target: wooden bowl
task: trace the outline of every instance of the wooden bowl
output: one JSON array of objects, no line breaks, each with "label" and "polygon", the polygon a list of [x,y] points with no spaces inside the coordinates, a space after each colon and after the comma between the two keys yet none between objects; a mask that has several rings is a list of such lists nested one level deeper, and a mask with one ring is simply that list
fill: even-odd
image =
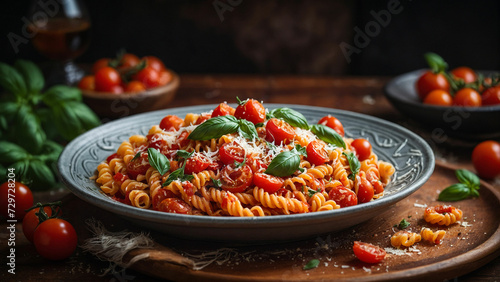
[{"label": "wooden bowl", "polygon": [[110,118],[115,119],[135,114],[162,109],[166,107],[173,99],[179,86],[180,82],[179,76],[175,72],[171,71],[172,76],[172,80],[165,85],[150,89],[143,92],[135,93],[128,93],[116,94],[101,92],[82,90],[83,101],[101,118]]}]

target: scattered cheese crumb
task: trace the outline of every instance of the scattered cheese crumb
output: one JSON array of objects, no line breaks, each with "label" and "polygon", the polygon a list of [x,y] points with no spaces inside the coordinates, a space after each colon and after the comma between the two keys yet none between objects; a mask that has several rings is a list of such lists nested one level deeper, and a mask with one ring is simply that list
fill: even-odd
[{"label": "scattered cheese crumb", "polygon": [[425,208],[428,206],[426,204],[422,204],[414,203],[415,208],[416,207]]}]

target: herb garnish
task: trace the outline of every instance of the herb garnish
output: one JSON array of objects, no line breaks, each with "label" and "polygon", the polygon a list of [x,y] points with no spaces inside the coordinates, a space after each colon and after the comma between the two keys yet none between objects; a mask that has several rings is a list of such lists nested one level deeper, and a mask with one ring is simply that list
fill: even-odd
[{"label": "herb garnish", "polygon": [[460,169],[455,171],[456,177],[460,183],[456,183],[444,189],[439,195],[438,200],[441,201],[457,201],[472,197],[479,197],[480,179],[473,173],[468,170],[464,169]]},{"label": "herb garnish", "polygon": [[344,154],[346,156],[350,167],[351,172],[352,173],[348,175],[349,179],[354,180],[357,173],[359,172],[361,165],[358,159],[355,154],[351,152],[347,153],[343,152],[343,156]]},{"label": "herb garnish", "polygon": [[320,261],[317,259],[314,259],[310,260],[305,266],[304,264],[303,270],[308,270],[313,269],[319,266]]},{"label": "herb garnish", "polygon": [[153,148],[148,148],[148,161],[150,165],[154,168],[162,175],[169,171],[170,169],[170,163],[167,157],[159,152],[157,149]]}]

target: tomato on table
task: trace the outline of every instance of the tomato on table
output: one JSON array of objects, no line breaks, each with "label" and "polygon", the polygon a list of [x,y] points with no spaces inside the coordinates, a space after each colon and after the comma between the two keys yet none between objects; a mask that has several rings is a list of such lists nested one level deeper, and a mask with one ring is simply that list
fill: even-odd
[{"label": "tomato on table", "polygon": [[266,124],[266,139],[268,142],[272,142],[277,145],[290,143],[295,137],[296,135],[295,131],[291,125],[284,121],[280,119],[275,118],[271,118]]},{"label": "tomato on table", "polygon": [[334,200],[341,208],[349,206],[353,206],[358,204],[358,200],[356,194],[350,189],[344,186],[340,185],[335,187],[334,187],[330,190],[329,195],[329,199]]},{"label": "tomato on table", "polygon": [[456,92],[453,101],[453,105],[471,107],[477,107],[481,106],[482,101],[481,99],[481,95],[475,90],[471,88],[463,88]]},{"label": "tomato on table", "polygon": [[463,66],[464,67],[459,67],[454,69],[450,72],[451,74],[454,78],[462,79],[465,83],[471,83],[477,80],[477,76],[476,74],[471,68]]},{"label": "tomato on table", "polygon": [[374,195],[374,190],[373,186],[366,178],[362,177],[357,177],[357,179],[359,179],[357,195],[358,201],[360,203],[365,203],[371,201]]},{"label": "tomato on table", "polygon": [[232,164],[235,162],[241,163],[244,159],[245,155],[245,151],[243,147],[237,143],[233,141],[234,142],[223,144],[219,149],[219,155],[220,159],[223,163],[227,165]]},{"label": "tomato on table", "polygon": [[358,259],[364,262],[369,263],[377,263],[381,261],[385,258],[386,254],[385,250],[377,246],[371,244],[358,241],[354,241],[353,250],[354,253]]},{"label": "tomato on table", "polygon": [[191,206],[181,199],[177,198],[165,198],[159,203],[157,208],[158,210],[159,211],[171,213],[184,214],[192,214],[192,210]]},{"label": "tomato on table", "polygon": [[[0,200],[1,214],[8,219],[13,219],[22,220],[26,213],[25,209],[26,210],[33,206],[33,195],[31,191],[27,186],[20,182],[14,181],[8,181],[3,183],[0,187]],[[13,212],[9,213],[9,208]],[[14,217],[10,217],[9,215],[14,215]]]},{"label": "tomato on table", "polygon": [[167,115],[161,120],[159,126],[162,130],[167,131],[175,131],[179,130],[183,123],[184,122],[183,119],[175,115]]},{"label": "tomato on table", "polygon": [[115,88],[117,87],[115,86],[120,86],[121,82],[121,78],[119,73],[118,72],[118,71],[111,67],[104,67],[100,69],[99,69],[95,75],[95,89],[96,91],[107,92],[112,92],[114,87]]},{"label": "tomato on table", "polygon": [[484,178],[491,179],[496,177],[500,175],[500,143],[496,141],[491,140],[487,140],[480,143],[475,147],[472,153],[472,161],[475,168],[479,175]]},{"label": "tomato on table", "polygon": [[156,71],[160,72],[166,70],[165,66],[162,61],[158,58],[154,56],[146,56],[142,58],[142,59],[146,61],[146,66],[156,70]]},{"label": "tomato on table", "polygon": [[346,135],[345,134],[343,126],[341,122],[336,118],[330,115],[323,117],[318,121],[318,124],[321,124],[329,127],[333,129],[342,136]]},{"label": "tomato on table", "polygon": [[[23,228],[23,232],[26,238],[31,242],[33,242],[34,238],[34,234],[37,227],[38,227],[39,221],[39,217],[35,214],[39,212],[40,208],[35,208],[31,210],[24,216],[24,218],[22,224]],[[48,206],[44,206],[46,207],[43,207],[44,212],[50,217],[52,214],[52,209]]]},{"label": "tomato on table", "polygon": [[235,109],[227,104],[225,101],[224,103],[220,103],[213,111],[212,113],[212,117],[223,116],[230,115],[234,115],[235,111]]},{"label": "tomato on table", "polygon": [[141,174],[141,175],[145,175],[150,165],[148,161],[148,157],[147,153],[143,152],[141,152],[139,157],[132,160],[127,164],[127,169],[128,173],[127,174],[130,179],[137,179],[137,176]]},{"label": "tomato on table", "polygon": [[263,105],[259,102],[256,100],[252,99],[248,99],[247,101],[237,107],[235,111],[234,116],[239,119],[245,119],[255,124],[261,123],[265,121],[266,114],[265,113],[265,109]]},{"label": "tomato on table", "polygon": [[198,173],[207,169],[210,164],[212,164],[212,162],[209,158],[204,155],[200,154],[196,154],[186,160],[185,171],[186,174]]},{"label": "tomato on table", "polygon": [[360,162],[361,161],[368,159],[371,154],[372,148],[371,144],[368,140],[361,138],[359,138],[352,141],[351,145],[355,150],[355,152]]},{"label": "tomato on table", "polygon": [[109,67],[110,58],[101,58],[94,63],[92,67],[92,73],[95,74],[101,69],[105,67]]},{"label": "tomato on table", "polygon": [[253,174],[251,169],[249,165],[245,165],[238,167],[233,164],[229,164],[224,167],[221,172],[221,179],[222,189],[234,193],[238,193],[243,192],[251,185],[253,178]]},{"label": "tomato on table", "polygon": [[492,105],[496,105],[500,104],[500,85],[498,86],[491,87],[483,91],[481,96],[482,100],[482,104],[483,106]]},{"label": "tomato on table", "polygon": [[306,160],[315,165],[321,165],[328,161],[328,154],[326,150],[325,149],[326,144],[322,141],[318,140],[312,140],[314,141],[310,142],[306,148],[307,157]]},{"label": "tomato on table", "polygon": [[254,173],[253,180],[254,184],[260,188],[264,189],[265,192],[270,193],[270,194],[275,193],[283,186],[284,180],[280,177],[275,176],[267,174],[268,173]]},{"label": "tomato on table", "polygon": [[43,221],[35,230],[33,242],[37,251],[41,256],[51,260],[61,260],[70,256],[75,250],[77,246],[77,235],[75,230],[71,224],[63,219],[55,218],[50,218],[50,219]]},{"label": "tomato on table", "polygon": [[421,100],[424,100],[428,93],[432,92],[431,91],[439,89],[449,92],[450,88],[450,84],[446,78],[442,73],[434,73],[431,71],[427,71],[421,76],[419,78],[416,83],[417,91],[419,96]]},{"label": "tomato on table", "polygon": [[160,72],[154,68],[150,66],[147,66],[134,75],[133,74],[133,79],[138,81],[144,84],[147,90],[148,89],[153,88],[159,86],[160,84]]},{"label": "tomato on table", "polygon": [[451,106],[453,102],[453,98],[452,97],[448,92],[443,90],[438,89],[432,91],[427,95],[423,101],[424,104],[434,105],[443,106]]},{"label": "tomato on table", "polygon": [[142,82],[136,81],[132,80],[134,81],[130,81],[126,86],[124,90],[124,92],[142,92],[146,90],[146,88],[144,84]]}]

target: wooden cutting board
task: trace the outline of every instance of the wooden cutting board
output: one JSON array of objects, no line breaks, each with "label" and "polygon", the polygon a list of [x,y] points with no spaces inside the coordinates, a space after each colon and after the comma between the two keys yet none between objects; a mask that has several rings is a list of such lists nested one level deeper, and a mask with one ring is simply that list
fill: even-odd
[{"label": "wooden cutting board", "polygon": [[[130,268],[147,275],[171,280],[184,281],[196,279],[210,280],[255,281],[286,280],[290,281],[307,280],[347,280],[354,279],[358,281],[387,280],[420,280],[424,279],[441,280],[456,277],[475,270],[500,255],[500,191],[485,182],[481,183],[480,198],[450,203],[436,201],[439,191],[456,182],[454,170],[446,165],[438,163],[433,174],[426,184],[413,194],[367,222],[338,233],[324,234],[308,240],[255,246],[237,246],[218,243],[184,240],[153,232],[149,233],[156,243],[153,249],[138,249],[130,251],[125,258],[125,262],[137,254],[149,253],[149,258],[138,261]],[[407,230],[418,232],[424,227],[446,230],[447,234],[439,246],[423,242],[418,243],[411,249],[406,248],[389,254],[381,263],[372,265],[360,262],[353,254],[352,247],[353,241],[358,240],[374,244],[384,248],[391,248],[390,237],[399,230],[393,226],[399,223],[403,218],[412,224]],[[113,231],[120,231],[124,229],[135,232],[145,231],[112,214],[97,208],[88,210],[88,205],[72,196],[65,205],[74,206],[69,212],[70,222],[80,222],[75,225],[81,241],[91,235],[82,220],[78,205],[87,205],[86,217],[92,217],[103,222],[106,227]],[[423,219],[424,205],[434,206],[439,204],[451,204],[463,211],[464,217],[460,223],[447,227],[427,224]],[[304,265],[313,258],[320,261],[319,267],[309,270],[303,270]],[[207,262],[205,267],[198,270],[193,269],[194,265],[200,267]]]}]

